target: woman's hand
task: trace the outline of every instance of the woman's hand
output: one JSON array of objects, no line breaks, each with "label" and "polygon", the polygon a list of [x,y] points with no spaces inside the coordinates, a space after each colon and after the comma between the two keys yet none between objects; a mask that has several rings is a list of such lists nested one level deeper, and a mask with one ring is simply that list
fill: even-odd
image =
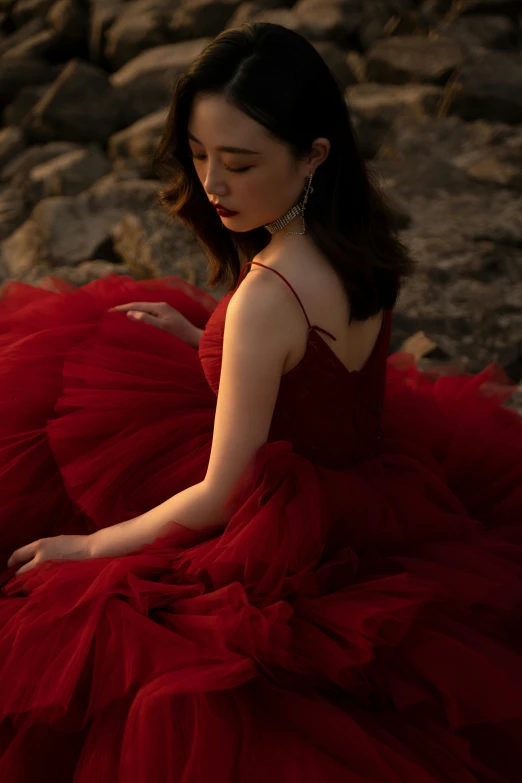
[{"label": "woman's hand", "polygon": [[185,316],[165,302],[133,302],[109,308],[109,311],[118,311],[127,312],[128,317],[160,328],[177,337],[195,347],[199,345],[199,337],[201,330],[194,326]]},{"label": "woman's hand", "polygon": [[90,543],[91,535],[60,535],[53,537],[40,539],[20,548],[13,553],[8,561],[7,566],[11,567],[15,565],[25,563],[15,574],[18,575],[35,567],[43,562],[51,560],[83,560],[91,558]]}]

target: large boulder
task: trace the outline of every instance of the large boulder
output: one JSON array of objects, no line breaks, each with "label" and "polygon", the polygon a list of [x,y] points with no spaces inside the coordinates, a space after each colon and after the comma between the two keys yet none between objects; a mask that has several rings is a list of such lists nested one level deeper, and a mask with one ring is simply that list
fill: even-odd
[{"label": "large boulder", "polygon": [[0,63],[0,104],[5,106],[10,103],[21,90],[25,87],[44,84],[54,81],[64,66],[50,64],[40,59],[10,59],[1,58]]},{"label": "large boulder", "polygon": [[56,50],[59,39],[58,35],[54,30],[45,29],[25,39],[17,45],[11,48],[2,56],[5,61],[13,60],[16,61],[22,59],[54,59],[53,54]]},{"label": "large boulder", "polygon": [[51,86],[51,84],[44,84],[25,87],[19,92],[11,103],[5,107],[2,117],[4,126],[16,126],[23,128],[25,120],[33,108]]},{"label": "large boulder", "polygon": [[68,152],[39,165],[32,169],[24,186],[24,192],[26,199],[30,204],[51,196],[75,196],[91,187],[97,180],[111,172],[111,164],[108,158],[97,145],[89,145],[88,147]]},{"label": "large boulder", "polygon": [[92,0],[91,5],[90,20],[89,43],[89,58],[93,63],[102,67],[109,67],[105,57],[105,51],[108,33],[111,28],[125,8],[127,7],[123,0]]},{"label": "large boulder", "polygon": [[201,38],[194,40],[151,48],[136,57],[111,76],[110,83],[118,92],[121,101],[129,103],[136,115],[135,120],[154,112],[169,104],[173,87],[178,77],[187,70],[191,63],[210,42],[212,38]]},{"label": "large boulder", "polygon": [[89,11],[89,5],[83,0],[57,0],[47,13],[47,22],[50,28],[55,33],[56,38],[52,53],[53,58],[63,60],[75,57],[88,58],[88,44],[90,24]]},{"label": "large boulder", "polygon": [[67,265],[74,266],[82,262],[95,259],[113,261],[114,257],[110,240],[112,228],[121,218],[125,211],[141,211],[154,208],[157,203],[158,184],[154,181],[127,179],[122,180],[110,175],[98,181],[95,186],[76,197],[54,197],[42,199],[34,209],[30,218],[7,239],[1,245],[2,264],[11,276],[19,278],[42,263],[50,267]]},{"label": "large boulder", "polygon": [[172,13],[170,21],[170,27],[178,41],[201,38],[208,36],[217,36],[226,26],[240,4],[241,0],[181,0]]},{"label": "large boulder", "polygon": [[33,145],[23,150],[10,159],[0,172],[0,181],[9,183],[14,186],[21,187],[27,179],[31,170],[35,167],[63,154],[79,149],[79,145],[69,142],[52,142],[48,144]]},{"label": "large boulder", "polygon": [[105,143],[110,136],[126,124],[127,108],[121,95],[111,84],[104,72],[96,66],[76,59],[70,61],[65,67],[58,78],[32,109],[24,122],[24,128],[33,139],[40,141],[48,141],[58,139],[79,142],[91,142]]},{"label": "large boulder", "polygon": [[368,120],[385,121],[390,125],[398,115],[408,112],[417,116],[423,115],[428,116],[434,116],[440,102],[442,92],[440,88],[433,85],[420,84],[391,85],[368,82],[348,87],[344,93],[349,106],[354,112]]},{"label": "large boulder", "polygon": [[67,266],[50,267],[42,263],[22,276],[22,280],[27,283],[47,288],[51,287],[49,276],[64,280],[76,286],[82,286],[94,281],[102,277],[114,274],[121,275],[130,275],[130,271],[124,264],[116,262],[112,262],[104,260],[93,260],[83,262],[73,267]]},{"label": "large boulder", "polygon": [[[124,5],[119,12],[115,15],[114,20],[107,33],[104,51],[106,60],[112,71],[117,70],[133,59],[142,52],[150,48],[173,42],[173,35],[170,29],[169,25],[172,14],[172,0],[135,0]],[[97,22],[99,26],[99,17]]]},{"label": "large boulder", "polygon": [[7,238],[26,220],[29,215],[30,210],[23,196],[20,188],[15,187],[8,185],[0,186],[0,240]]},{"label": "large boulder", "polygon": [[[277,24],[300,33],[301,24],[293,10],[287,8],[259,9],[258,4],[244,3],[238,7],[237,11],[226,26],[228,28],[237,26],[246,22],[265,22]],[[248,8],[244,9],[245,4]]]},{"label": "large boulder", "polygon": [[495,49],[504,50],[515,49],[517,45],[517,31],[515,23],[508,16],[492,15],[468,15],[459,17],[443,28],[445,37],[455,39],[469,58],[482,56],[485,49]]},{"label": "large boulder", "polygon": [[498,14],[515,14],[520,13],[520,0],[467,0],[461,5],[460,13],[465,14],[487,14],[491,13]]},{"label": "large boulder", "polygon": [[39,17],[43,19],[56,0],[16,0],[12,7],[11,14],[11,18],[14,24],[17,28],[21,27],[26,23],[31,20]]},{"label": "large boulder", "polygon": [[18,128],[14,126],[8,126],[0,131],[0,170],[25,148],[25,138],[23,132]]},{"label": "large boulder", "polygon": [[462,66],[464,59],[460,46],[453,40],[440,38],[432,40],[420,35],[413,36],[396,36],[376,41],[367,52],[367,74],[369,80],[382,83],[403,84],[409,82],[420,82],[441,85],[445,84],[453,73]]},{"label": "large boulder", "polygon": [[40,17],[35,17],[28,20],[22,27],[8,35],[2,40],[0,42],[0,56],[2,56],[11,49],[15,48],[29,38],[45,29],[45,20]]},{"label": "large boulder", "polygon": [[152,177],[155,173],[151,162],[153,154],[156,150],[164,128],[169,108],[166,107],[139,120],[127,128],[115,134],[109,139],[108,148],[108,154],[113,163],[115,169],[129,169],[134,170],[144,177]]},{"label": "large boulder", "polygon": [[139,214],[126,212],[112,230],[113,246],[115,253],[132,273],[140,279],[169,275],[179,275],[195,285],[205,284],[207,274],[207,263],[204,255],[193,236],[179,220],[172,222],[160,210],[149,210]]},{"label": "large boulder", "polygon": [[325,40],[335,42],[342,46],[347,47],[357,44],[357,35],[361,19],[361,11],[359,5],[341,0],[298,0],[292,9],[298,21],[301,34],[312,40]]},{"label": "large boulder", "polygon": [[518,52],[488,52],[475,61],[465,64],[460,70],[449,110],[467,121],[478,119],[483,119],[493,122],[522,123],[522,58]]}]

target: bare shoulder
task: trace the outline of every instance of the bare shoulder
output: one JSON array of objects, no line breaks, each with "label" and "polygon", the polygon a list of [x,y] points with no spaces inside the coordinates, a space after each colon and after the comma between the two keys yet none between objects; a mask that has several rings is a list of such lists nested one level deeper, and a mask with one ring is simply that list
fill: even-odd
[{"label": "bare shoulder", "polygon": [[275,273],[258,266],[252,265],[232,297],[227,309],[226,319],[241,321],[248,329],[248,324],[252,323],[254,327],[258,326],[267,337],[270,332],[281,335],[285,333],[289,318],[286,287]]},{"label": "bare shoulder", "polygon": [[[335,340],[324,334],[320,335],[348,370],[357,370],[363,367],[372,351],[381,328],[383,313],[379,314],[362,322],[351,321],[351,303],[340,275],[318,248],[302,245],[298,248],[289,248],[277,255],[272,255],[266,263],[273,271],[257,266],[251,267],[259,271],[248,274],[244,282],[250,281],[253,289],[255,280],[263,281],[275,307],[280,308],[277,316],[280,327],[284,332],[285,347],[287,351],[283,374],[291,370],[303,357],[307,343],[307,321],[333,335]],[[275,272],[279,272],[294,290],[296,297]]]},{"label": "bare shoulder", "polygon": [[263,361],[266,366],[272,364],[281,374],[291,346],[288,340],[288,308],[285,304],[285,293],[278,283],[277,276],[270,272],[260,275],[256,271],[245,276],[231,298],[226,310],[224,334],[224,348],[235,343],[234,352],[243,353],[246,361]]}]

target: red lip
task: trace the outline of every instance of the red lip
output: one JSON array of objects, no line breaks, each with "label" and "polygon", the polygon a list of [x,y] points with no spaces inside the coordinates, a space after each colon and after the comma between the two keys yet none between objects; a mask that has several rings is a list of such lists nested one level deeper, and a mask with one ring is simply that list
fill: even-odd
[{"label": "red lip", "polygon": [[219,204],[213,204],[213,205],[218,213],[219,214],[223,216],[230,216],[238,214],[238,212],[236,211],[229,210],[218,203]]}]

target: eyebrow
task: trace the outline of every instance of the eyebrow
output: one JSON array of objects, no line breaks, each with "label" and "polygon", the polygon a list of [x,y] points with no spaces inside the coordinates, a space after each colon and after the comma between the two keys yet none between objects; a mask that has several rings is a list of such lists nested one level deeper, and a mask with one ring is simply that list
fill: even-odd
[{"label": "eyebrow", "polygon": [[[245,148],[236,147],[230,146],[221,146],[216,148],[217,150],[223,152],[239,153],[252,154],[261,154],[257,151],[252,150]],[[192,140],[196,142],[201,144],[201,142],[188,130],[188,137]]]}]

